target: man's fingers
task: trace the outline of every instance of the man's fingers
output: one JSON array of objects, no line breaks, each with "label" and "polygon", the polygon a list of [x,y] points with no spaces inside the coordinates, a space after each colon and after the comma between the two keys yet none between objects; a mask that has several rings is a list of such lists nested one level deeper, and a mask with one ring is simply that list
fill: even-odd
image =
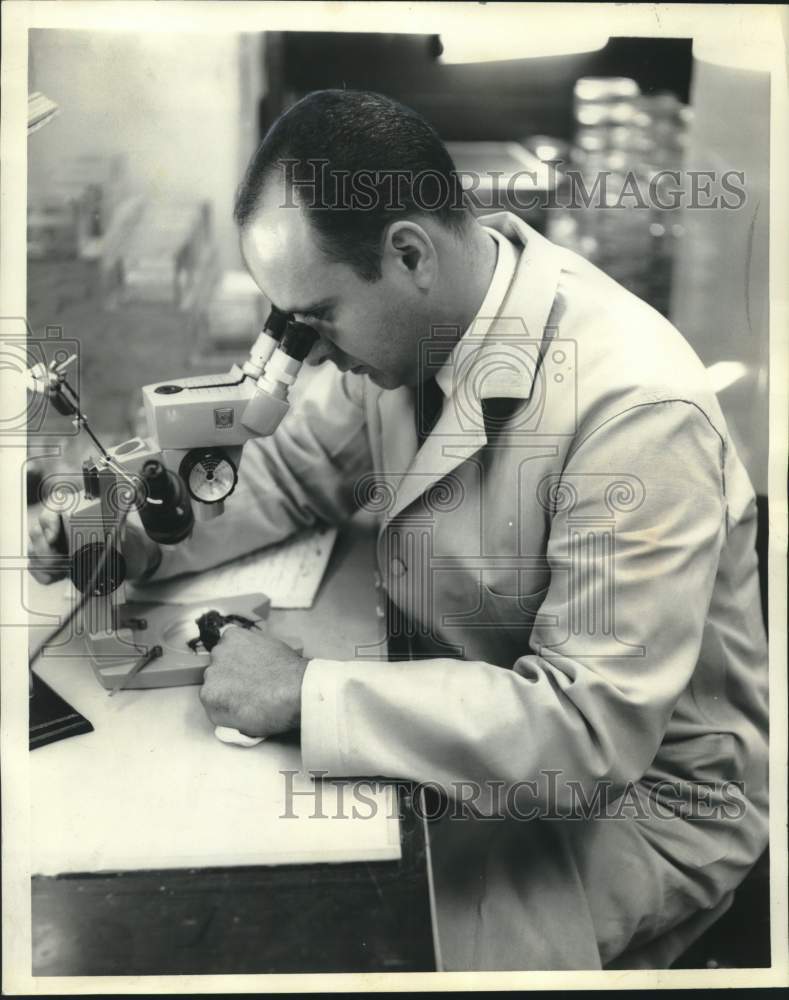
[{"label": "man's fingers", "polygon": [[226,647],[237,642],[240,635],[246,630],[237,623],[230,622],[222,626],[220,633],[220,643],[224,642]]},{"label": "man's fingers", "polygon": [[43,532],[40,524],[36,521],[30,523],[28,530],[28,536],[29,540],[32,545],[40,545],[43,539]]},{"label": "man's fingers", "polygon": [[253,733],[247,734],[245,723],[254,726],[254,721],[247,718],[248,713],[242,699],[238,696],[234,697],[232,681],[228,682],[224,671],[213,662],[204,672],[203,683],[199,691],[199,697],[210,722],[217,726],[223,726],[241,731],[244,735],[255,736]]},{"label": "man's fingers", "polygon": [[203,675],[203,682],[199,692],[201,700],[204,701],[215,698],[218,686],[217,681],[216,667],[212,664],[207,667]]},{"label": "man's fingers", "polygon": [[27,554],[29,571],[36,581],[43,584],[48,584],[67,576],[67,568],[63,563],[63,554],[58,550],[57,545],[61,535],[62,527],[60,516],[53,512],[45,512],[29,524]]},{"label": "man's fingers", "polygon": [[52,574],[30,567],[29,571],[32,577],[39,583],[46,585],[54,582],[58,578]]},{"label": "man's fingers", "polygon": [[241,729],[241,720],[240,713],[232,710],[223,698],[217,698],[209,691],[206,695],[204,687],[200,692],[200,699],[202,703],[207,717],[214,726],[223,726],[235,729]]},{"label": "man's fingers", "polygon": [[37,525],[40,529],[44,537],[50,545],[56,546],[64,532],[64,525],[60,514],[54,511],[48,510],[44,510],[39,516]]},{"label": "man's fingers", "polygon": [[217,675],[217,668],[216,664],[213,660],[206,668],[203,674],[203,682],[200,691],[201,699],[206,691],[211,695],[216,687]]},{"label": "man's fingers", "polygon": [[41,531],[44,537],[49,544],[54,547],[58,539],[59,533],[59,526],[49,522],[41,522]]},{"label": "man's fingers", "polygon": [[207,666],[203,676],[203,683],[199,691],[199,697],[206,710],[225,712],[230,709],[230,700],[228,696],[226,683],[222,678],[221,672],[217,670],[216,664]]},{"label": "man's fingers", "polygon": [[43,584],[47,584],[62,578],[67,575],[67,570],[62,564],[64,558],[53,552],[40,538],[37,542],[32,535],[27,550],[28,570],[36,581]]},{"label": "man's fingers", "polygon": [[213,723],[218,724],[226,720],[228,714],[228,710],[224,700],[220,695],[215,686],[210,680],[206,683],[205,678],[203,685],[199,691],[199,697],[208,717]]},{"label": "man's fingers", "polygon": [[213,706],[203,703],[208,720],[215,726],[221,725],[236,728],[236,722],[228,711]]}]

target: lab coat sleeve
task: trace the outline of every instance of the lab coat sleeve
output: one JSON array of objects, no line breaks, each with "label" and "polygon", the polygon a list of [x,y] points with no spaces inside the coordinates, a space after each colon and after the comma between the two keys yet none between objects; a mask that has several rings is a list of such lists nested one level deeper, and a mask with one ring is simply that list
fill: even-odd
[{"label": "lab coat sleeve", "polygon": [[342,522],[355,510],[354,482],[372,467],[365,416],[363,378],[349,373],[342,374],[329,362],[316,372],[302,400],[293,407],[272,437],[251,439],[244,446],[237,487],[226,503],[225,513],[208,523],[197,523],[189,540],[176,546],[162,546],[162,559],[151,578],[157,580],[204,569],[281,540],[299,529]]},{"label": "lab coat sleeve", "polygon": [[[561,485],[575,500],[563,506],[558,492],[546,551],[552,578],[527,648],[510,669],[486,663],[441,659],[400,663],[311,660],[302,687],[302,754],[305,767],[337,775],[378,775],[439,783],[451,791],[456,782],[500,782],[505,785],[534,780],[553,770],[587,790],[606,780],[615,788],[641,777],[657,753],[673,707],[695,669],[725,529],[726,507],[721,470],[722,440],[700,409],[681,400],[633,407],[587,433],[561,472]],[[601,515],[601,490],[610,481],[616,525],[613,576],[604,569],[604,559],[578,559],[571,597],[567,582],[573,552],[573,525]],[[599,627],[572,634],[569,615],[604,600],[606,587],[612,587],[616,642]],[[555,615],[559,627],[543,624]],[[626,478],[628,489],[612,485]]]}]

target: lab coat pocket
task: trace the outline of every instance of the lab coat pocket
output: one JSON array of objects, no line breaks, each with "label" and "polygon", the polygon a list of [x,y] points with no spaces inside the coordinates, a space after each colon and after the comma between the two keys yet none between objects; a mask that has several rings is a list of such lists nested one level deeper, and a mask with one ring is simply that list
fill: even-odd
[{"label": "lab coat pocket", "polygon": [[[469,587],[464,592],[463,610],[455,609],[444,615],[443,623],[464,645],[466,658],[477,658],[508,667],[519,657],[529,650],[529,641],[534,624],[541,621],[539,611],[549,588],[545,586],[525,594],[508,594],[499,592],[478,578],[473,598]],[[510,586],[510,581],[497,580],[498,585]]]},{"label": "lab coat pocket", "polygon": [[530,640],[535,623],[541,623],[540,609],[549,588],[545,587],[532,593],[511,595],[499,593],[484,584],[481,587],[482,604],[479,615],[483,628],[487,628],[486,638],[495,649],[497,662],[503,662],[510,665],[531,649]]},{"label": "lab coat pocket", "polygon": [[528,594],[511,594],[499,593],[484,583],[481,588],[482,602],[481,616],[497,625],[518,628],[532,628],[539,615],[539,610],[549,589],[547,586]]}]

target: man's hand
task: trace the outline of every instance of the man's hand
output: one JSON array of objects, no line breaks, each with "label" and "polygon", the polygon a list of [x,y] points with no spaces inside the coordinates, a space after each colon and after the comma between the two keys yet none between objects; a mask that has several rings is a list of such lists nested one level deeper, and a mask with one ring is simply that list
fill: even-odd
[{"label": "man's hand", "polygon": [[[38,518],[31,518],[29,527],[28,558],[28,569],[39,583],[50,584],[68,575],[68,562],[63,557],[69,554],[69,544],[61,518],[59,514],[45,508],[40,511]],[[160,557],[160,547],[148,537],[135,511],[131,512],[127,518],[121,547],[126,565],[126,579],[133,581],[140,579],[157,564]]]},{"label": "man's hand", "polygon": [[301,685],[308,661],[284,643],[257,630],[230,625],[211,652],[211,663],[205,671],[200,697],[209,719],[216,725],[235,728],[245,735],[268,737],[298,728],[300,721]]}]

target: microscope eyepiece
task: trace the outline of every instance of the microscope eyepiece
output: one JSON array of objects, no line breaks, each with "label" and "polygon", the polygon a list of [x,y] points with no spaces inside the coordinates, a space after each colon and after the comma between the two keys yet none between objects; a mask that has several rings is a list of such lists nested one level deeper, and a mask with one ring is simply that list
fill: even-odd
[{"label": "microscope eyepiece", "polygon": [[245,409],[242,419],[244,425],[258,435],[265,436],[272,434],[288,410],[288,393],[296,378],[304,360],[309,353],[318,335],[314,329],[307,325],[291,319],[278,346],[272,353],[256,383],[256,392]]},{"label": "microscope eyepiece", "polygon": [[257,380],[263,372],[266,364],[281,342],[288,326],[289,315],[273,306],[262,330],[250,351],[249,359],[242,365],[242,370],[245,375]]},{"label": "microscope eyepiece", "polygon": [[313,328],[297,321],[289,321],[279,349],[297,361],[303,361],[309,353],[318,336]]},{"label": "microscope eyepiece", "polygon": [[264,330],[277,341],[281,340],[288,324],[289,315],[273,306],[264,325]]}]

